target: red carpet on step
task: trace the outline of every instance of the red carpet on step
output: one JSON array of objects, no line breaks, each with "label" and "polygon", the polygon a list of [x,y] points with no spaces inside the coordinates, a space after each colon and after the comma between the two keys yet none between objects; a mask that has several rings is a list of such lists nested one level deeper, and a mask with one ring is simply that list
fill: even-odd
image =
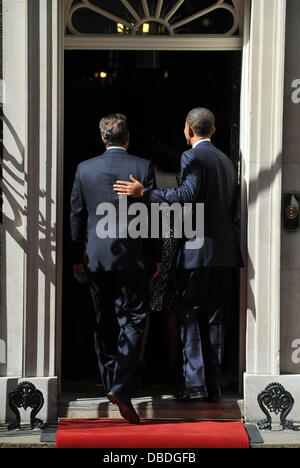
[{"label": "red carpet on step", "polygon": [[103,420],[75,419],[61,419],[59,423],[56,438],[56,448],[249,448],[249,438],[243,425],[240,421],[228,422],[200,421],[166,420],[141,420],[140,425],[132,425],[123,420],[107,419]]}]

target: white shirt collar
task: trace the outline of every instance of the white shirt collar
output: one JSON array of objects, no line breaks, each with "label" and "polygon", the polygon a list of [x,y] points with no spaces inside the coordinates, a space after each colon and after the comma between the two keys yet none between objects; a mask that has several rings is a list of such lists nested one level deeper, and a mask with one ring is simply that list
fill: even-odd
[{"label": "white shirt collar", "polygon": [[206,141],[212,141],[208,138],[200,140],[199,140],[193,145],[193,149],[194,148],[199,144]]},{"label": "white shirt collar", "polygon": [[127,151],[126,148],[125,148],[121,146],[111,146],[109,147],[105,150],[116,149],[120,149],[126,151]]}]

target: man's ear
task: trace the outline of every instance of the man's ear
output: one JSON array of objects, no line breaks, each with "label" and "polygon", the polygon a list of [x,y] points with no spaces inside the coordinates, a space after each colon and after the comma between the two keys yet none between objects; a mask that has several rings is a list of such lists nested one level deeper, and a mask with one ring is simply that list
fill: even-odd
[{"label": "man's ear", "polygon": [[211,136],[213,136],[216,130],[216,127],[214,126],[212,131]]},{"label": "man's ear", "polygon": [[192,138],[194,137],[194,132],[191,126],[189,124],[188,128],[188,132],[191,139]]}]

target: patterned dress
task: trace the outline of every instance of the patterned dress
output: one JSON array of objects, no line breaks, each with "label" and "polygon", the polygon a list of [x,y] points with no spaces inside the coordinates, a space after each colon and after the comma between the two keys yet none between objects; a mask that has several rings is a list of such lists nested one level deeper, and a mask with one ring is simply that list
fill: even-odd
[{"label": "patterned dress", "polygon": [[[176,271],[176,266],[180,239],[174,238],[174,227],[171,219],[170,222],[170,234],[167,238],[162,234],[162,254],[160,275],[153,281],[150,281],[149,290],[150,288],[150,307],[153,312],[160,312],[176,308],[177,302]],[[177,179],[175,174],[161,171],[157,169],[155,170],[157,187],[160,189],[174,188],[178,186]]]}]

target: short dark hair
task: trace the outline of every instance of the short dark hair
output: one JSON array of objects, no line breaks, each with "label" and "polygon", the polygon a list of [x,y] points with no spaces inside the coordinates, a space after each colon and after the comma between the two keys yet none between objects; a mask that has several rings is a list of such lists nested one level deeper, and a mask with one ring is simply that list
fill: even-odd
[{"label": "short dark hair", "polygon": [[125,115],[116,113],[118,114],[111,114],[101,119],[100,124],[100,130],[103,141],[105,145],[116,146],[120,145],[121,147],[127,143],[129,134],[129,125],[127,117]]},{"label": "short dark hair", "polygon": [[188,115],[186,120],[188,124],[192,127],[197,136],[211,136],[215,123],[215,118],[212,112],[205,108],[196,108],[191,110]]}]

